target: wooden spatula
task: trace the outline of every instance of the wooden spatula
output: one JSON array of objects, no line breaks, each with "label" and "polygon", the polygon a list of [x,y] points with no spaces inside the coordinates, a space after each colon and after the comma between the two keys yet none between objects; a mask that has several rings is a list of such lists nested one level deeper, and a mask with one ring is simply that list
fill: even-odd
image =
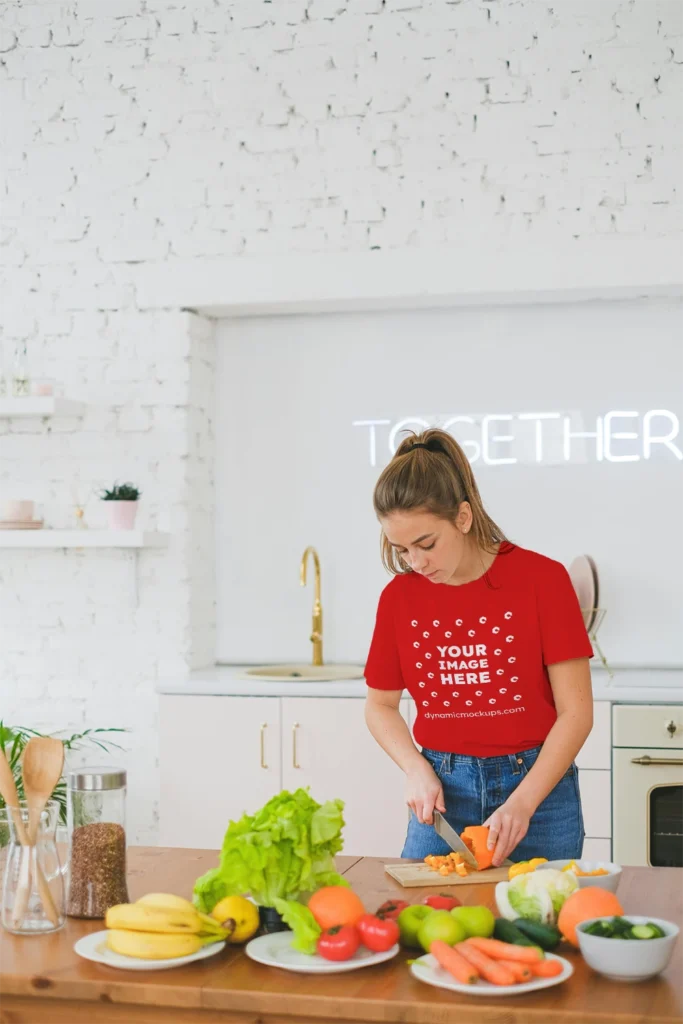
[{"label": "wooden spatula", "polygon": [[[24,851],[14,909],[14,923],[18,927],[26,911],[31,890],[31,862],[34,856],[32,849],[35,845],[42,813],[62,774],[64,759],[64,747],[60,740],[47,737],[32,737],[26,745],[22,759],[22,772],[25,796],[29,811],[29,820],[27,832],[28,849]],[[35,857],[36,875],[40,896],[46,913],[55,927],[59,922],[59,915],[43,873],[40,869],[36,852]]]}]

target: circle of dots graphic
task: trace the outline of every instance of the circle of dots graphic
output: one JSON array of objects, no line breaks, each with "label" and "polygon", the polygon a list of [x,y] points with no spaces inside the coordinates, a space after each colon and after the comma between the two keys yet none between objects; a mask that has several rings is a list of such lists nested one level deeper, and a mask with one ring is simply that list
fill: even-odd
[{"label": "circle of dots graphic", "polygon": [[458,626],[462,626],[463,622],[463,620],[461,619],[457,619],[456,618],[455,623]]},{"label": "circle of dots graphic", "polygon": [[508,611],[506,613],[505,611],[504,618],[507,620],[511,619],[512,615],[512,612]]},{"label": "circle of dots graphic", "polygon": [[487,620],[486,616],[483,616],[479,618],[479,623],[481,624],[485,624]]},{"label": "circle of dots graphic", "polygon": [[428,631],[426,631],[422,634],[424,638],[428,638],[430,635]]},{"label": "circle of dots graphic", "polygon": [[505,694],[507,691],[507,689],[505,688],[501,688],[499,691],[500,694]]},{"label": "circle of dots graphic", "polygon": [[494,634],[498,634],[500,631],[500,627],[496,626],[497,627],[493,627],[492,632]]},{"label": "circle of dots graphic", "polygon": [[420,645],[418,641],[414,641],[416,642],[413,642],[413,645],[416,649],[420,647]]},{"label": "circle of dots graphic", "polygon": [[470,706],[472,705],[472,701],[471,700],[467,700],[466,702],[466,706]]},{"label": "circle of dots graphic", "polygon": [[418,621],[416,620],[412,620],[411,624],[413,627],[417,627],[418,625]]},{"label": "circle of dots graphic", "polygon": [[518,682],[518,677],[516,676],[512,676],[511,678],[511,682],[515,683]]},{"label": "circle of dots graphic", "polygon": [[421,681],[421,682],[418,684],[420,688],[425,688],[426,684],[426,683]]},{"label": "circle of dots graphic", "polygon": [[436,628],[438,628],[440,624],[440,621],[438,620],[434,620],[433,622],[433,626]]},{"label": "circle of dots graphic", "polygon": [[508,662],[511,664],[514,664],[516,660],[516,657],[512,656],[513,657],[508,658]]},{"label": "circle of dots graphic", "polygon": [[494,654],[498,656],[502,654],[502,650],[498,648],[494,650]]},{"label": "circle of dots graphic", "polygon": [[432,698],[433,697],[437,697],[438,695],[438,693],[434,691],[434,692],[431,693]]},{"label": "circle of dots graphic", "polygon": [[428,678],[430,679],[434,678],[434,674],[433,672],[429,672],[428,674]]},{"label": "circle of dots graphic", "polygon": [[521,696],[522,695],[515,695],[514,698],[515,701],[518,701],[522,699]]},{"label": "circle of dots graphic", "polygon": [[452,633],[450,631],[446,631],[445,633],[445,637],[447,638],[451,638],[452,637]]},{"label": "circle of dots graphic", "polygon": [[430,659],[432,658],[432,654],[430,653],[426,653],[425,655],[426,659]]},{"label": "circle of dots graphic", "polygon": [[420,662],[416,663],[416,668],[421,669],[422,667],[422,663],[418,663]]},{"label": "circle of dots graphic", "polygon": [[483,691],[479,690],[478,690],[474,692],[476,696],[481,696]]},{"label": "circle of dots graphic", "polygon": [[449,701],[445,701],[443,702],[445,707],[450,707],[450,703]]},{"label": "circle of dots graphic", "polygon": [[494,698],[490,698],[492,699],[489,699],[489,704],[493,705],[494,703],[495,705],[496,701]]},{"label": "circle of dots graphic", "polygon": [[454,691],[451,696],[455,698],[459,697],[459,693],[458,691]]},{"label": "circle of dots graphic", "polygon": [[424,706],[429,706],[429,701],[426,700],[422,702],[423,707]]},{"label": "circle of dots graphic", "polygon": [[502,676],[504,673],[505,672],[501,669],[498,669],[496,673],[497,675]]},{"label": "circle of dots graphic", "polygon": [[468,632],[468,636],[473,637],[475,636],[475,631],[473,630],[469,630]]},{"label": "circle of dots graphic", "polygon": [[506,638],[506,642],[509,643],[514,641],[514,636],[512,635],[508,635]]}]

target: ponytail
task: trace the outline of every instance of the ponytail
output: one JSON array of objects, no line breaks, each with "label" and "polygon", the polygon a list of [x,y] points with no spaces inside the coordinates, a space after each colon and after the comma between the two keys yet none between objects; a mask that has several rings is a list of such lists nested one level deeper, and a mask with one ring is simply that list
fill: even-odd
[{"label": "ponytail", "polygon": [[[468,501],[472,512],[470,535],[477,546],[483,551],[494,552],[497,545],[506,541],[505,535],[485,510],[470,464],[462,448],[450,434],[438,428],[431,428],[418,435],[412,434],[402,441],[390,463],[385,467],[376,484],[373,499],[375,513],[380,520],[398,511],[424,510],[438,517],[455,523],[462,502]],[[382,534],[382,562],[390,572],[396,574],[410,571]]]}]

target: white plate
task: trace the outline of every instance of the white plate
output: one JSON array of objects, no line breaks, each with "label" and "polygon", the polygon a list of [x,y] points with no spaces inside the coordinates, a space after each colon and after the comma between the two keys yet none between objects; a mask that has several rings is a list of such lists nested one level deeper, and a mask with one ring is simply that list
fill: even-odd
[{"label": "white plate", "polygon": [[595,609],[598,595],[597,578],[597,571],[593,559],[585,555],[581,555],[574,559],[568,568],[569,575],[578,599],[587,632],[591,629],[596,616]]},{"label": "white plate", "polygon": [[210,957],[224,949],[226,945],[224,941],[211,944],[203,947],[196,953],[189,955],[170,959],[148,960],[125,956],[111,951],[106,945],[107,930],[102,930],[83,937],[74,945],[74,951],[83,958],[110,967],[129,970],[144,971],[168,969],[201,960]]},{"label": "white plate", "polygon": [[421,981],[433,986],[468,995],[505,996],[527,993],[554,986],[567,980],[573,973],[574,968],[570,962],[563,958],[547,952],[545,958],[559,961],[563,967],[562,973],[550,978],[537,978],[531,981],[510,986],[496,985],[480,980],[473,984],[464,984],[457,981],[447,972],[439,966],[435,958],[430,955],[422,956],[411,965],[412,974]]},{"label": "white plate", "polygon": [[311,956],[294,950],[291,946],[293,935],[291,931],[263,935],[250,941],[246,947],[246,953],[253,960],[263,965],[277,967],[294,972],[324,974],[346,972],[381,963],[393,958],[399,951],[398,943],[385,952],[375,953],[362,947],[349,960],[337,962],[328,960],[316,954]]}]

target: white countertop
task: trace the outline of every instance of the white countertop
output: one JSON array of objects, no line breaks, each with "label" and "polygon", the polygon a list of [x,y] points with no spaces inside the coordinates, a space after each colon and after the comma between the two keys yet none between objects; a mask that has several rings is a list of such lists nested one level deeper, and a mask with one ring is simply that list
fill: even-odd
[{"label": "white countertop", "polygon": [[[185,677],[160,680],[156,688],[160,694],[243,696],[340,697],[364,697],[367,689],[364,679],[329,682],[308,682],[300,680],[272,682],[257,681],[244,676],[246,666],[221,665],[195,671]],[[612,680],[603,668],[591,666],[594,700],[618,703],[683,703],[683,669],[616,668]]]}]

